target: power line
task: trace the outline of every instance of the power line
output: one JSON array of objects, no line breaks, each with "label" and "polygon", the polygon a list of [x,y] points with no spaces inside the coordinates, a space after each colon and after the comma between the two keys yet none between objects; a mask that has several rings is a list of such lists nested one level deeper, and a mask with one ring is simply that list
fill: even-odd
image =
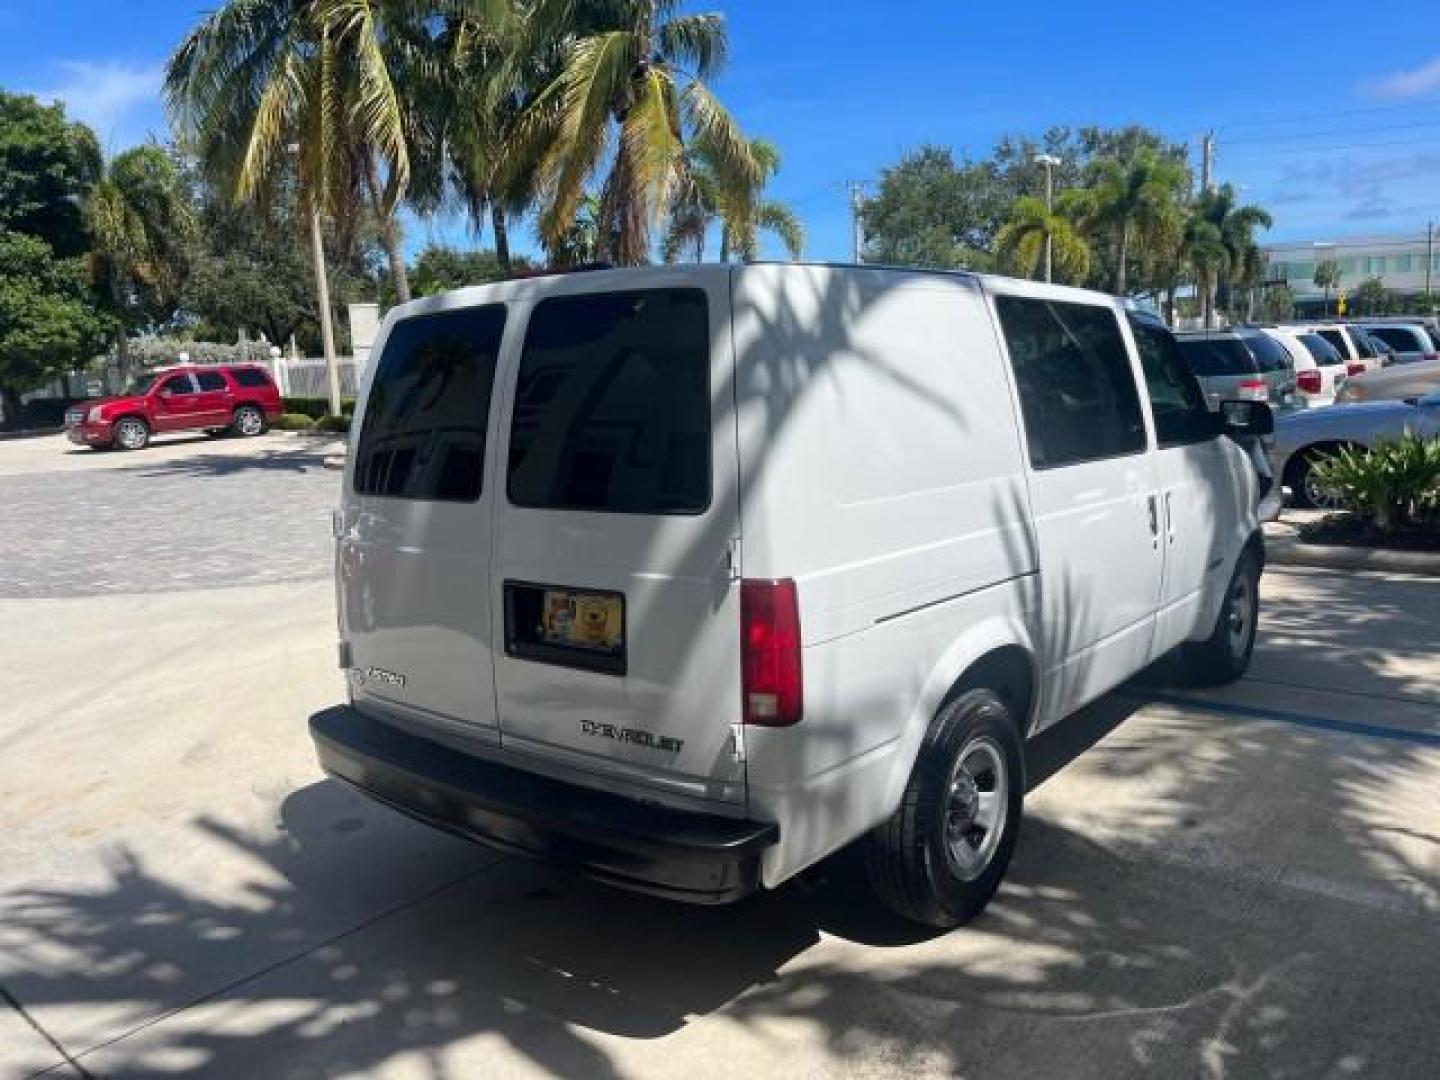
[{"label": "power line", "polygon": [[1300,148],[1293,147],[1282,150],[1261,149],[1253,150],[1242,149],[1235,152],[1233,156],[1245,158],[1258,157],[1262,158],[1280,156],[1292,158],[1301,153],[1325,153],[1338,150],[1371,149],[1394,147],[1423,146],[1440,150],[1440,133],[1435,138],[1394,140],[1378,142],[1327,144],[1316,144],[1312,146]]},{"label": "power line", "polygon": [[1353,128],[1347,128],[1279,135],[1249,136],[1227,139],[1227,145],[1254,143],[1260,142],[1267,143],[1301,141],[1313,138],[1323,138],[1356,134],[1380,134],[1395,131],[1440,127],[1440,120],[1428,120],[1414,123],[1371,127],[1362,132],[1358,132]]},{"label": "power line", "polygon": [[1435,108],[1434,102],[1412,102],[1398,104],[1371,106],[1345,110],[1328,110],[1319,113],[1295,114],[1254,118],[1215,125],[1215,130],[1221,131],[1295,123],[1301,123],[1322,119],[1332,119],[1343,116],[1361,115],[1421,108]]}]

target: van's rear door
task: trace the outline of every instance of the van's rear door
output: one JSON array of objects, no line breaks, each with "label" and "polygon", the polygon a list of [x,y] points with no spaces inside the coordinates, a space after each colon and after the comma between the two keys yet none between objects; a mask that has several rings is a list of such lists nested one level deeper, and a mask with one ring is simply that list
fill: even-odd
[{"label": "van's rear door", "polygon": [[374,372],[360,406],[361,427],[346,477],[338,551],[341,634],[349,649],[352,698],[358,708],[498,744],[491,652],[491,514],[495,498],[484,467],[493,387],[508,312],[499,303],[411,315],[394,322],[377,346]]},{"label": "van's rear door", "polygon": [[728,271],[576,274],[552,285],[531,307],[518,362],[510,370],[498,447],[494,591],[496,680],[502,744],[506,751],[579,783],[674,803],[740,804],[744,798],[744,768],[733,738],[741,707],[739,581],[734,579],[739,507]]}]

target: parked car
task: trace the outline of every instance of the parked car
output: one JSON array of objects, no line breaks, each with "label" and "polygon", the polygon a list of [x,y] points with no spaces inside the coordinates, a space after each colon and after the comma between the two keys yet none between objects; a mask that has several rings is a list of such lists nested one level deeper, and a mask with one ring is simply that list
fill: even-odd
[{"label": "parked car", "polygon": [[1342,388],[1337,400],[1343,403],[1423,397],[1440,386],[1440,360],[1396,365],[1392,368],[1358,377],[1347,381]]},{"label": "parked car", "polygon": [[1393,352],[1393,362],[1402,364],[1440,360],[1440,354],[1426,329],[1419,324],[1389,324],[1367,323],[1362,327],[1367,334],[1386,343]]},{"label": "parked car", "polygon": [[1440,344],[1440,317],[1420,315],[1410,315],[1406,316],[1370,316],[1358,321],[1367,326],[1378,325],[1394,325],[1417,326],[1424,330],[1431,341]]},{"label": "parked car", "polygon": [[282,411],[281,396],[268,371],[260,365],[233,365],[189,365],[166,368],[133,376],[122,394],[74,406],[65,414],[66,432],[71,443],[102,449],[135,450],[145,448],[153,435],[199,429],[213,435],[231,433],[248,437],[263,434]]},{"label": "parked car", "polygon": [[975,916],[996,889],[1014,848],[1024,792],[1023,742],[1178,647],[1199,679],[1227,683],[1247,669],[1254,639],[1263,548],[1255,516],[1257,485],[1249,460],[1223,432],[1256,437],[1273,427],[1264,403],[1233,402],[1212,414],[1164,329],[1128,320],[1110,296],[1027,281],[881,268],[754,264],[576,272],[486,285],[400,305],[388,313],[366,373],[336,521],[340,655],[350,699],[309,721],[325,771],[421,821],[510,850],[570,863],[611,884],[697,903],[722,903],[780,883],[859,838],[878,894],[906,918],[946,927]]},{"label": "parked car", "polygon": [[1288,488],[1296,505],[1306,508],[1328,508],[1336,505],[1335,497],[1315,478],[1314,467],[1319,460],[1344,446],[1369,447],[1382,440],[1399,438],[1408,429],[1425,436],[1440,437],[1440,390],[1434,390],[1424,397],[1339,405],[1326,409],[1299,412],[1278,418],[1275,425],[1274,471]]},{"label": "parked car", "polygon": [[1265,327],[1262,332],[1280,343],[1290,355],[1295,370],[1297,399],[1306,407],[1321,407],[1335,403],[1337,391],[1347,381],[1346,361],[1331,344],[1317,334],[1292,327]]},{"label": "parked car", "polygon": [[1222,330],[1182,332],[1176,334],[1182,356],[1189,369],[1198,379],[1210,408],[1218,409],[1222,401],[1233,400],[1267,401],[1273,409],[1282,410],[1298,407],[1296,370],[1292,358],[1285,348],[1260,330],[1251,328],[1233,328]]},{"label": "parked car", "polygon": [[1346,360],[1348,375],[1353,377],[1382,368],[1382,360],[1372,345],[1366,342],[1357,331],[1346,325],[1337,323],[1302,324],[1288,328],[1316,333],[1333,346]]}]

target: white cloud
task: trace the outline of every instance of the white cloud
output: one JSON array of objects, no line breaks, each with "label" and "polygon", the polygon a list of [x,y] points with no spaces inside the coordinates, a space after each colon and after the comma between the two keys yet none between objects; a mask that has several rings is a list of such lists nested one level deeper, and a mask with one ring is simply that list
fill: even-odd
[{"label": "white cloud", "polygon": [[1374,81],[1366,85],[1369,92],[1377,97],[1404,99],[1425,96],[1440,89],[1440,57],[1413,69],[1396,73],[1385,78]]},{"label": "white cloud", "polygon": [[58,78],[51,88],[35,91],[36,96],[42,100],[64,101],[68,116],[84,121],[92,127],[105,147],[121,149],[142,141],[151,130],[163,135],[165,128],[160,92],[163,76],[162,64],[141,65],[112,61],[62,61],[56,65]]}]

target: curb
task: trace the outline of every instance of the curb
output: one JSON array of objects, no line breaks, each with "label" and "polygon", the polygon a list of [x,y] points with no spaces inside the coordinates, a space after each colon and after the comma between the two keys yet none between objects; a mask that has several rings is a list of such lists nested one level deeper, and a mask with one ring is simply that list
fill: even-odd
[{"label": "curb", "polygon": [[337,470],[344,471],[346,460],[346,456],[342,454],[338,455],[327,455],[323,460],[323,468],[331,470]]},{"label": "curb", "polygon": [[1266,559],[1271,565],[1306,566],[1338,570],[1399,572],[1440,577],[1440,553],[1310,544],[1288,537],[1267,535],[1265,539]]}]

